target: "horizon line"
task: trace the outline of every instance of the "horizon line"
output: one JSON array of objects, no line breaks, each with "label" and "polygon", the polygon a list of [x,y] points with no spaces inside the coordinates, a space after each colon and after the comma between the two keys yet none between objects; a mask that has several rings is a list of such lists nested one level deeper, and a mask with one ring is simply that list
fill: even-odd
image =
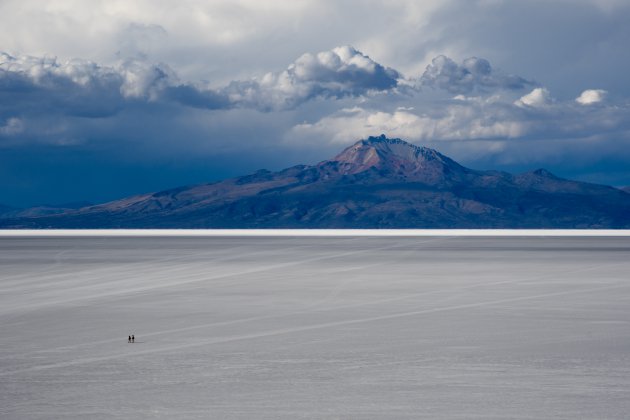
[{"label": "horizon line", "polygon": [[4,238],[15,237],[86,237],[93,236],[116,237],[250,237],[289,237],[293,236],[312,237],[350,237],[354,236],[407,237],[445,236],[474,237],[538,237],[542,236],[565,237],[630,237],[630,229],[484,229],[0,229],[0,237]]}]

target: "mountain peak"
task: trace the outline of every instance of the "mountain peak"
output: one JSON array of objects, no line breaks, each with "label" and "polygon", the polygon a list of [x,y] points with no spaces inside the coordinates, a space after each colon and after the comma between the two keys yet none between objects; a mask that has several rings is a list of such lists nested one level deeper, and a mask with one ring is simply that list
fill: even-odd
[{"label": "mountain peak", "polygon": [[383,134],[379,136],[372,136],[358,141],[344,150],[331,160],[336,161],[350,163],[358,163],[358,161],[373,160],[373,161],[386,159],[397,158],[412,161],[416,161],[420,158],[442,156],[437,151],[423,147],[414,145],[398,138],[388,138]]},{"label": "mountain peak", "polygon": [[540,168],[533,171],[531,173],[541,177],[548,178],[556,179],[559,178],[547,170],[543,168]]},{"label": "mountain peak", "polygon": [[370,136],[366,139],[359,140],[359,141],[355,143],[372,144],[403,144],[408,145],[414,147],[418,147],[401,139],[397,138],[389,138],[384,134],[382,134],[378,136]]},{"label": "mountain peak", "polygon": [[332,161],[338,162],[344,165],[347,173],[351,174],[362,172],[371,168],[409,175],[417,174],[421,172],[443,173],[445,167],[463,169],[461,166],[447,157],[432,149],[414,145],[398,138],[388,138],[383,134],[379,136],[372,136],[358,141],[333,158]]},{"label": "mountain peak", "polygon": [[436,151],[424,147],[420,147],[399,138],[390,138],[385,135],[386,134],[382,134],[378,136],[370,136],[366,139],[358,140],[353,146],[361,145],[364,146],[369,146],[383,149],[390,148],[390,150],[392,146],[401,146],[402,148],[406,148],[415,150]]}]

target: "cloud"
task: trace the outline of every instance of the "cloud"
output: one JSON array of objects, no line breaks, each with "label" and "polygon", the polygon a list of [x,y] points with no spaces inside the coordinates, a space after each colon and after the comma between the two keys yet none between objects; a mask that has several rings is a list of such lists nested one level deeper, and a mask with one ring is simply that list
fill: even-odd
[{"label": "cloud", "polygon": [[545,88],[535,88],[529,93],[523,96],[515,102],[515,105],[523,107],[543,107],[551,104],[553,100],[551,96],[549,91]]},{"label": "cloud", "polygon": [[135,22],[130,22],[115,36],[117,48],[117,56],[122,57],[134,57],[143,56],[158,51],[164,44],[168,42],[168,33],[164,27],[156,24],[147,24]]},{"label": "cloud", "polygon": [[[426,95],[425,91],[412,90],[401,93],[401,83],[409,83],[399,72],[378,63],[352,47],[345,46],[314,54],[303,54],[283,71],[269,73],[258,79],[232,82],[225,87],[211,88],[203,84],[183,83],[169,65],[138,59],[121,60],[111,67],[84,60],[60,60],[48,57],[0,55],[0,121],[4,121],[1,134],[21,133],[25,137],[49,139],[51,144],[75,144],[83,138],[96,135],[82,132],[76,118],[108,118],[123,112],[145,121],[154,121],[157,115],[178,115],[180,107],[214,110],[247,109],[261,112],[292,111],[316,122],[288,123],[289,133],[299,138],[329,138],[334,143],[346,143],[368,135],[381,133],[421,141],[459,141],[485,139],[509,139],[547,135],[579,137],[597,130],[611,130],[625,121],[616,107],[605,107],[597,112],[586,115],[582,105],[600,103],[606,94],[604,90],[585,90],[576,101],[562,102],[555,101],[547,88],[539,87],[515,100],[514,93],[529,81],[496,73],[486,59],[469,57],[459,65],[445,56],[437,56],[422,77],[423,83],[442,87],[440,96]],[[307,110],[299,111],[308,102]]]},{"label": "cloud", "polygon": [[13,102],[16,109],[24,108],[25,112],[30,112],[34,108],[49,112],[59,112],[88,117],[104,117],[116,113],[126,100],[156,100],[163,89],[173,82],[173,72],[165,65],[153,65],[137,61],[121,61],[116,67],[101,66],[88,60],[78,60],[58,61],[55,57],[12,56],[5,53],[0,53],[0,96]]},{"label": "cloud", "polygon": [[574,100],[581,105],[590,105],[602,102],[604,100],[608,93],[607,91],[599,89],[590,89],[582,92],[580,96]]},{"label": "cloud", "polygon": [[301,56],[284,71],[267,73],[262,78],[239,81],[233,81],[226,86],[215,89],[210,88],[201,83],[181,83],[176,73],[166,64],[149,62],[141,58],[120,60],[114,66],[105,66],[86,60],[73,60],[61,61],[56,58],[21,55],[15,56],[4,53],[0,54],[0,93],[6,96],[13,92],[31,92],[16,99],[21,100],[31,98],[34,103],[43,99],[44,103],[73,115],[100,117],[113,114],[132,101],[140,101],[148,103],[174,102],[195,108],[214,109],[226,109],[234,107],[257,109],[263,111],[292,109],[310,100],[318,98],[333,99],[362,96],[375,92],[392,90],[397,86],[400,75],[397,71],[383,66],[352,47],[343,46],[315,54],[308,53]]},{"label": "cloud", "polygon": [[508,90],[517,90],[536,83],[514,75],[505,75],[495,71],[486,59],[474,57],[466,58],[460,65],[450,58],[440,54],[432,60],[419,80],[419,85],[435,88],[440,88],[452,93],[465,94],[473,92],[485,92],[503,89]]},{"label": "cloud", "polygon": [[104,0],[50,0],[43,8],[40,0],[1,0],[0,5],[0,36],[7,51],[33,54],[52,53],[64,59],[71,57],[85,57],[100,63],[111,64],[115,58],[127,58],[139,52],[146,54],[151,61],[170,63],[181,77],[187,80],[209,79],[223,85],[234,79],[245,80],[271,69],[281,69],[291,60],[306,51],[320,51],[345,43],[362,47],[382,57],[381,50],[377,51],[361,41],[372,36],[383,40],[383,33],[399,33],[401,24],[407,29],[427,19],[427,15],[443,5],[444,0],[397,0],[393,2],[372,2],[365,4],[327,0],[274,1],[268,0],[181,0],[174,4],[168,0],[135,0],[131,2]]},{"label": "cloud", "polygon": [[[630,34],[630,4],[624,0],[535,0],[531,2],[447,0],[406,0],[357,2],[325,0],[281,1],[259,0],[180,0],[176,5],[166,0],[136,0],[132,2],[99,0],[50,0],[43,8],[41,0],[1,0],[0,5],[0,37],[5,50],[36,55],[47,53],[63,58],[84,57],[103,64],[112,64],[115,59],[140,51],[146,54],[151,62],[168,62],[184,80],[208,79],[221,85],[235,79],[245,80],[269,70],[282,68],[287,62],[305,51],[323,51],[335,45],[348,43],[367,53],[373,58],[409,75],[421,75],[434,56],[444,54],[458,60],[473,55],[489,59],[493,66],[540,79],[557,94],[563,96],[591,82],[611,92],[630,92],[624,69],[628,68],[629,56],[623,52]],[[566,77],[567,68],[571,70],[571,78]]]},{"label": "cloud", "polygon": [[54,57],[39,57],[24,55],[13,56],[6,53],[0,53],[0,74],[1,88],[5,91],[24,91],[39,90],[43,96],[47,94],[52,95],[61,90],[70,90],[70,94],[81,94],[87,97],[108,96],[114,95],[122,98],[133,99],[156,100],[167,87],[179,85],[178,79],[174,71],[168,65],[161,63],[155,64],[139,59],[120,60],[115,66],[105,66],[86,60],[76,59],[61,61]]},{"label": "cloud", "polygon": [[304,102],[314,98],[341,98],[347,96],[359,96],[374,91],[385,91],[396,87],[401,74],[390,68],[386,68],[350,46],[343,46],[315,54],[308,53],[301,56],[284,71],[275,73],[268,73],[259,80],[239,81],[232,82],[224,91],[233,103],[246,107],[251,107],[265,110],[294,108]]},{"label": "cloud", "polygon": [[189,107],[211,110],[224,109],[228,109],[233,106],[226,95],[213,90],[197,87],[191,84],[183,84],[175,86],[168,86],[162,93],[162,98],[167,101],[173,101]]},{"label": "cloud", "polygon": [[151,63],[141,59],[120,60],[113,66],[105,66],[86,60],[74,60],[61,61],[54,57],[37,57],[25,55],[15,56],[0,52],[0,97],[4,106],[0,104],[0,117],[8,113],[47,114],[59,114],[91,118],[102,118],[112,116],[126,107],[135,106],[140,103],[150,106],[154,104],[166,104],[173,102],[192,107],[213,109],[230,107],[227,98],[217,92],[181,82],[176,74],[168,65],[161,63]]},{"label": "cloud", "polygon": [[0,136],[14,136],[23,132],[24,130],[24,122],[20,118],[12,117],[13,118],[8,118],[4,125],[0,125]]},{"label": "cloud", "polygon": [[0,117],[10,114],[60,114],[100,117],[111,115],[119,109],[122,99],[120,89],[124,79],[112,69],[100,67],[91,61],[73,60],[61,63],[54,58],[25,56],[13,56],[3,53],[0,56]]},{"label": "cloud", "polygon": [[[605,139],[611,137],[628,138],[630,131],[630,108],[626,105],[614,105],[588,109],[571,101],[552,100],[550,92],[544,88],[537,88],[515,101],[501,95],[485,96],[468,96],[458,95],[450,100],[439,100],[422,104],[418,101],[418,107],[401,107],[384,111],[374,103],[342,109],[315,121],[298,123],[287,133],[287,138],[295,142],[348,144],[360,138],[383,133],[389,136],[404,138],[413,141],[437,145],[452,142],[462,143],[483,141],[496,153],[498,141],[504,143],[543,141],[567,143],[579,139]],[[422,101],[422,94],[413,100]]]},{"label": "cloud", "polygon": [[302,123],[293,127],[287,137],[292,140],[308,141],[322,143],[350,144],[358,139],[379,133],[385,133],[390,136],[404,138],[415,138],[422,128],[423,122],[422,118],[403,109],[392,112],[372,111],[357,107],[342,109],[334,114],[325,117],[314,123]]},{"label": "cloud", "polygon": [[[495,72],[487,60],[480,58],[465,59],[460,66],[445,56],[436,57],[422,79],[443,88],[428,96],[426,91],[405,90],[403,84],[410,82],[395,70],[384,66],[354,48],[346,46],[314,54],[308,53],[301,56],[283,71],[268,73],[261,78],[232,82],[225,87],[209,88],[207,84],[182,82],[168,65],[140,59],[121,60],[109,67],[86,60],[62,60],[46,57],[0,55],[0,123],[0,134],[6,138],[10,135],[60,145],[79,144],[88,138],[98,138],[104,136],[106,123],[85,124],[80,119],[109,119],[121,113],[126,124],[141,124],[132,131],[137,136],[163,136],[177,132],[155,122],[157,118],[173,119],[172,126],[179,127],[180,116],[194,108],[219,112],[236,109],[275,114],[265,121],[275,126],[274,132],[283,131],[281,124],[285,124],[286,137],[312,143],[320,141],[345,144],[368,135],[384,133],[392,136],[427,142],[444,141],[507,140],[551,136],[562,138],[575,137],[618,129],[628,123],[621,107],[605,106],[595,112],[581,105],[601,102],[606,91],[586,89],[576,101],[555,101],[547,88],[539,87],[517,98],[519,83],[513,83],[514,79]],[[195,121],[204,130],[192,128],[193,137],[200,138],[203,130],[213,131],[201,123],[206,116]],[[148,126],[163,127],[159,133],[148,130]],[[291,118],[310,121],[298,123]]]},{"label": "cloud", "polygon": [[[400,108],[390,112],[365,109],[360,107],[343,109],[333,115],[325,117],[314,123],[304,123],[294,126],[288,135],[308,141],[329,141],[342,144],[349,144],[360,138],[384,132],[387,136],[404,138],[413,141],[421,141],[428,142],[450,140],[500,139],[519,137],[526,132],[526,124],[498,109],[493,112],[484,112],[484,106],[465,104],[452,104],[432,114],[419,114],[409,109]],[[503,113],[503,119],[498,115]]]},{"label": "cloud", "polygon": [[116,69],[122,80],[120,92],[124,98],[138,98],[152,100],[157,100],[160,94],[166,87],[175,83],[176,77],[173,71],[167,66],[163,64],[150,64],[142,61],[134,60],[125,60],[118,65]]}]

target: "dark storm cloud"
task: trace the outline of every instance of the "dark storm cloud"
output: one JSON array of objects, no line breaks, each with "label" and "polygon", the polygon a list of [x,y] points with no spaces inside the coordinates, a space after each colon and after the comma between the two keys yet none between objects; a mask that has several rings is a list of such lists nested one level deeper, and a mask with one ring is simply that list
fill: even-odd
[{"label": "dark storm cloud", "polygon": [[0,59],[0,112],[27,113],[37,112],[58,113],[95,117],[104,117],[114,114],[121,106],[121,95],[120,90],[123,80],[119,74],[86,61],[73,61],[61,64],[54,59],[29,57],[15,57],[2,53]]},{"label": "dark storm cloud", "polygon": [[443,55],[439,55],[432,60],[421,77],[419,81],[422,86],[426,86],[443,89],[453,93],[466,94],[476,91],[490,91],[499,89],[518,90],[535,84],[534,82],[515,75],[508,75],[497,73],[486,59],[474,57],[467,58],[459,65],[453,60]]},{"label": "dark storm cloud", "polygon": [[75,60],[60,62],[55,58],[24,56],[17,57],[2,53],[0,57],[0,96],[2,100],[4,112],[25,113],[50,113],[93,118],[109,117],[124,107],[126,102],[158,100],[165,88],[173,83],[173,72],[165,65],[157,65],[128,60],[120,62],[116,67],[101,66],[87,60]]},{"label": "dark storm cloud", "polygon": [[11,103],[12,112],[20,112],[20,108],[27,109],[39,108],[43,112],[53,111],[70,115],[89,117],[104,117],[112,115],[131,102],[144,102],[149,105],[161,102],[174,102],[195,108],[212,109],[228,109],[233,107],[250,108],[266,111],[294,108],[307,101],[316,98],[338,98],[363,95],[373,91],[385,91],[396,87],[400,74],[393,69],[384,67],[352,47],[346,46],[315,54],[305,53],[283,71],[267,74],[258,79],[231,82],[228,86],[216,90],[188,83],[180,83],[174,71],[164,64],[153,64],[141,59],[125,60],[112,67],[104,66],[84,60],[59,61],[55,58],[46,58],[27,56],[14,56],[4,53],[0,56],[0,94],[6,103]]},{"label": "dark storm cloud", "polygon": [[195,108],[206,109],[210,110],[217,109],[227,109],[233,106],[228,97],[220,92],[216,92],[210,89],[201,89],[189,84],[181,84],[183,85],[170,86],[166,87],[161,93],[161,99],[168,101],[173,101],[183,105]]}]

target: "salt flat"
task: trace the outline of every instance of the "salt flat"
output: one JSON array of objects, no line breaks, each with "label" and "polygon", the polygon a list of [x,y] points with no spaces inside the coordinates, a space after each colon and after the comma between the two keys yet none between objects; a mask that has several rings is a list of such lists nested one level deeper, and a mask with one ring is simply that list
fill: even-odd
[{"label": "salt flat", "polygon": [[[219,237],[20,237],[0,236],[0,419],[216,418],[220,419],[333,418],[627,419],[630,405],[630,237],[351,237]],[[136,344],[127,344],[127,335],[136,334]]]}]

